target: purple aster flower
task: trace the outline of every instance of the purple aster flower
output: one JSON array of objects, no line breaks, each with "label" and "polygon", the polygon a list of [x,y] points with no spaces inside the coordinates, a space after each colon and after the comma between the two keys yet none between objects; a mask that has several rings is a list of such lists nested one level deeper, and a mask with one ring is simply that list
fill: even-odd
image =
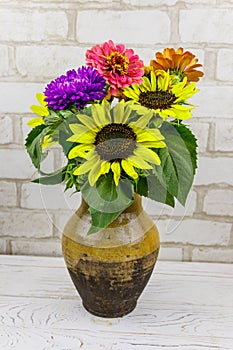
[{"label": "purple aster flower", "polygon": [[106,96],[107,92],[105,89],[106,85],[105,79],[92,67],[88,67],[82,66],[76,71],[75,69],[67,71],[65,75],[62,75],[56,79],[50,82],[46,87],[44,93],[46,97],[45,99],[48,107],[54,110],[62,110],[74,105],[79,109],[86,106],[90,102],[96,100],[101,100]]}]

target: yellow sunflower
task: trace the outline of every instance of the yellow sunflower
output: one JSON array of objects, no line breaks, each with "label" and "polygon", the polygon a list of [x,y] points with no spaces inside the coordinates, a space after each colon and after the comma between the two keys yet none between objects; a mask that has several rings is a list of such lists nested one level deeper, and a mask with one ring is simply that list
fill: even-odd
[{"label": "yellow sunflower", "polygon": [[78,114],[79,123],[75,124],[70,124],[70,128],[74,134],[67,140],[79,144],[72,148],[68,155],[69,160],[80,156],[85,161],[74,171],[74,175],[80,175],[88,173],[88,179],[91,186],[93,186],[101,175],[106,174],[112,170],[114,181],[117,187],[123,170],[128,176],[135,180],[138,178],[138,174],[137,169],[152,169],[152,164],[160,165],[160,159],[156,153],[149,148],[162,148],[166,146],[163,140],[164,138],[158,129],[150,129],[146,127],[149,122],[151,117],[150,112],[137,120],[130,118],[132,111],[131,107],[122,101],[111,109],[108,102],[100,104],[93,104],[91,108],[92,117],[82,114]]},{"label": "yellow sunflower", "polygon": [[34,118],[28,122],[28,125],[31,127],[36,127],[36,126],[44,124],[44,121],[42,117],[49,116],[49,111],[47,107],[47,103],[44,100],[46,96],[45,95],[41,93],[37,93],[36,96],[36,97],[39,103],[39,105],[32,105],[30,108],[32,112],[40,116],[42,116]]},{"label": "yellow sunflower", "polygon": [[124,95],[129,98],[129,102],[138,105],[133,108],[143,115],[143,114],[150,110],[151,114],[155,113],[159,114],[162,118],[167,119],[169,116],[177,119],[184,120],[189,119],[191,116],[190,110],[195,107],[187,104],[186,100],[198,91],[195,87],[195,83],[191,83],[187,85],[187,78],[184,77],[183,81],[175,84],[173,84],[173,79],[169,72],[163,72],[162,75],[160,70],[158,75],[151,70],[150,77],[143,76],[143,84],[134,84],[128,87],[123,90]]},{"label": "yellow sunflower", "polygon": [[[34,118],[27,123],[30,127],[34,128],[37,126],[45,124],[44,121],[43,117],[49,116],[49,110],[47,106],[47,102],[44,100],[46,96],[45,95],[41,93],[37,93],[36,96],[37,99],[39,103],[39,105],[32,105],[30,108],[32,112],[40,116],[41,117],[38,117]],[[57,141],[53,141],[52,136],[50,135],[46,135],[44,138],[42,146],[42,149],[51,147],[53,145],[58,143]]]}]

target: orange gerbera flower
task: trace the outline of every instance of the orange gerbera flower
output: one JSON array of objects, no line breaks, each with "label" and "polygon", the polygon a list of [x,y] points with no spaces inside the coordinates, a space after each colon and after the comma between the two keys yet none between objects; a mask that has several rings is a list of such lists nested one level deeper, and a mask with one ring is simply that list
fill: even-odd
[{"label": "orange gerbera flower", "polygon": [[184,77],[187,77],[187,81],[188,83],[192,81],[196,82],[205,74],[195,68],[203,66],[197,63],[198,61],[194,54],[188,51],[183,52],[183,48],[178,48],[176,51],[172,48],[167,48],[163,50],[163,53],[159,52],[156,53],[156,60],[151,60],[150,64],[154,70],[161,70],[170,71],[170,74],[175,76],[177,82],[182,81]]}]

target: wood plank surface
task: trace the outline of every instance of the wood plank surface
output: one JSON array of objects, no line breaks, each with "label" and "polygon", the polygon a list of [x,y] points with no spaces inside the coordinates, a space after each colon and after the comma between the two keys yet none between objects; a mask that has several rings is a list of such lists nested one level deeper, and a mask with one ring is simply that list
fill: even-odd
[{"label": "wood plank surface", "polygon": [[172,350],[177,349],[186,350],[216,349],[233,350],[233,265],[227,264],[189,263],[175,262],[158,262],[148,285],[140,298],[136,309],[130,314],[122,318],[112,319],[107,319],[96,317],[86,312],[67,272],[62,258],[26,257],[0,256],[0,350],[75,350],[79,349],[88,350],[143,350],[160,349]]}]

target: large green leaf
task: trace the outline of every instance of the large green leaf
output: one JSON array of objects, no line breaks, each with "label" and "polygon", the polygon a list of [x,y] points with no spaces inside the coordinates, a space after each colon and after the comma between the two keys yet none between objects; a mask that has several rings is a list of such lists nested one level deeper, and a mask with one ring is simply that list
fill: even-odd
[{"label": "large green leaf", "polygon": [[82,194],[85,200],[88,204],[90,208],[89,209],[92,219],[92,225],[88,233],[88,234],[96,232],[106,227],[113,222],[113,220],[119,216],[134,200],[134,192],[132,183],[127,179],[121,179],[117,187],[115,185],[112,173],[110,172],[107,174],[102,176],[97,182],[95,186],[91,187],[87,180],[81,187]]},{"label": "large green leaf", "polygon": [[166,146],[168,147],[158,150],[158,154],[161,160],[161,166],[164,176],[167,191],[178,199],[182,205],[184,205],[188,194],[193,182],[196,160],[196,142],[194,137],[189,129],[183,125],[176,125],[164,122],[160,129],[161,132],[165,138]]},{"label": "large green leaf", "polygon": [[53,185],[57,184],[62,183],[65,178],[67,169],[67,166],[64,166],[64,167],[51,173],[47,174],[42,173],[43,175],[43,176],[32,181],[32,182],[47,185]]},{"label": "large green leaf", "polygon": [[32,162],[37,169],[39,169],[41,161],[45,158],[47,154],[46,152],[42,152],[42,145],[44,138],[47,134],[51,133],[51,131],[50,127],[46,127],[45,125],[39,125],[32,129],[27,138],[26,141],[25,145],[28,152],[32,161]]},{"label": "large green leaf", "polygon": [[189,152],[193,168],[193,174],[195,175],[196,170],[197,166],[197,142],[196,137],[195,137],[187,126],[183,124],[175,124],[174,126],[183,140],[186,146],[186,147]]},{"label": "large green leaf", "polygon": [[122,211],[118,211],[113,213],[109,213],[101,212],[91,207],[90,206],[89,210],[92,220],[92,224],[87,234],[89,235],[95,233],[108,226],[122,213]]},{"label": "large green leaf", "polygon": [[137,193],[145,197],[147,197],[151,199],[168,205],[174,207],[174,197],[167,191],[166,186],[164,186],[154,174],[152,174],[145,177],[140,177],[137,183],[136,190]]}]

